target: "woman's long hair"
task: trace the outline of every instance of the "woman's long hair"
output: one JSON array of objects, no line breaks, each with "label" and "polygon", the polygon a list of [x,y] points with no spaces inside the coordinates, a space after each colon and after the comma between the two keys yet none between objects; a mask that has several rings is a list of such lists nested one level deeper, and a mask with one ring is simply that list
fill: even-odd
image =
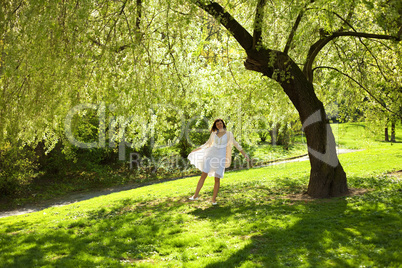
[{"label": "woman's long hair", "polygon": [[226,131],[226,126],[224,121],[223,121],[224,120],[219,118],[215,120],[212,127],[210,131],[210,133],[217,131],[218,131],[218,128],[216,126],[217,122],[222,121],[223,124],[223,127]]}]

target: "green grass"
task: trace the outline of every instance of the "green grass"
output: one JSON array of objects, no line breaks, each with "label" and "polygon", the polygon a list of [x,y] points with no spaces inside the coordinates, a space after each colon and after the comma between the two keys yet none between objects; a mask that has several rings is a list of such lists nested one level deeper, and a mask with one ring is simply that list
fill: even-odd
[{"label": "green grass", "polygon": [[255,148],[252,152],[252,156],[254,160],[257,164],[263,164],[267,162],[278,161],[285,159],[299,156],[307,154],[307,147],[304,139],[304,142],[295,142],[294,144],[290,145],[288,149],[286,149],[282,146],[272,145],[268,143],[262,144]]},{"label": "green grass", "polygon": [[[201,193],[201,200],[192,202],[186,200],[193,192],[199,177],[187,178],[148,186],[96,198],[62,207],[56,207],[30,214],[0,219],[0,267],[123,267],[127,266],[144,267],[400,267],[402,263],[400,251],[402,247],[402,187],[401,178],[386,174],[402,169],[402,143],[383,143],[367,137],[367,143],[361,139],[357,141],[367,145],[363,151],[340,155],[340,160],[347,174],[349,187],[371,189],[367,194],[322,200],[296,200],[289,197],[304,192],[308,184],[309,162],[300,162],[239,171],[227,172],[222,180],[217,207],[211,206],[209,201],[212,194],[213,180],[209,177]],[[338,131],[338,141],[344,141],[344,146],[353,147],[353,138],[343,131]],[[356,128],[350,127],[351,136],[359,132]]]},{"label": "green grass", "polygon": [[[383,132],[378,133],[374,133],[373,130],[369,129],[364,122],[357,122],[355,123],[333,124],[332,123],[331,127],[334,134],[337,145],[341,148],[356,149],[365,148],[369,148],[381,146],[383,143],[388,144],[393,144],[383,142],[384,138]],[[402,126],[398,125],[396,129],[396,139],[399,143],[402,142]]]}]

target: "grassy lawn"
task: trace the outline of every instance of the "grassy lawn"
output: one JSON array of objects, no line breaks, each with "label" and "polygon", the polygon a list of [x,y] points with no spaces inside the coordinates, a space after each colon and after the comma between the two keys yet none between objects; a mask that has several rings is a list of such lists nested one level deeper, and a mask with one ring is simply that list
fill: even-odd
[{"label": "grassy lawn", "polygon": [[[146,183],[152,183],[164,180],[187,176],[195,175],[200,172],[193,166],[189,164],[185,167],[176,164],[189,162],[185,159],[181,162],[181,157],[176,148],[165,148],[154,153],[156,166],[145,168],[138,170],[130,169],[128,161],[126,163],[119,161],[106,165],[88,167],[89,162],[81,163],[81,166],[73,166],[67,167],[68,173],[57,173],[39,171],[35,175],[35,179],[28,184],[22,187],[20,192],[13,195],[3,196],[0,195],[0,212],[18,209],[27,205],[41,205],[53,202],[56,200],[68,198],[70,195],[90,193],[96,191],[101,191],[107,188],[115,188],[124,187],[128,185],[142,185]],[[299,135],[294,138],[294,142],[286,149],[281,145],[272,145],[268,142],[251,146],[247,148],[247,152],[253,159],[253,165],[261,165],[307,154],[307,150],[305,137]],[[232,169],[244,169],[247,164],[242,155],[235,149],[236,155]]]},{"label": "grassy lawn", "polygon": [[[0,219],[0,267],[123,267],[127,266],[144,267],[402,267],[402,214],[402,176],[386,175],[402,169],[402,143],[385,143],[364,135],[365,129],[351,124],[333,125],[338,144],[345,148],[365,148],[363,151],[340,155],[340,160],[348,176],[349,187],[370,189],[366,194],[331,199],[311,200],[297,200],[289,197],[305,191],[308,183],[309,162],[299,162],[225,173],[218,198],[219,206],[211,206],[210,199],[212,194],[213,180],[208,177],[199,201],[191,202],[186,200],[194,191],[198,177],[187,178],[143,187],[96,198],[62,207],[55,207],[34,213]],[[397,128],[397,140],[401,140],[402,128]]]}]

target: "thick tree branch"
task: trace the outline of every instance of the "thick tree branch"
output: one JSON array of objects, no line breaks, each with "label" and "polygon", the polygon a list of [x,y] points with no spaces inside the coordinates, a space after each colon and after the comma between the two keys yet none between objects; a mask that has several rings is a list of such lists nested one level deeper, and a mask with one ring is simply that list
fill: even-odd
[{"label": "thick tree branch", "polygon": [[137,15],[135,25],[135,31],[134,29],[135,35],[135,41],[136,43],[140,42],[142,37],[141,30],[141,23],[143,10],[142,7],[142,0],[137,0],[136,3],[136,7]]},{"label": "thick tree branch", "polygon": [[[290,33],[284,49],[284,53],[287,55],[291,45],[295,32],[296,32],[302,18],[304,14],[304,10],[308,4],[306,4],[306,6],[302,9],[297,17],[295,22]],[[308,3],[312,3],[315,1],[313,0],[312,0]]]},{"label": "thick tree branch", "polygon": [[21,1],[17,7],[13,10],[12,15],[14,15],[22,5],[23,3],[23,1]]},{"label": "thick tree branch", "polygon": [[289,49],[295,33],[300,23],[302,17],[304,13],[303,9],[299,14],[297,18],[296,19],[295,24],[293,26],[288,38],[284,49],[284,53],[287,54],[288,54]]},{"label": "thick tree branch", "polygon": [[204,3],[204,1],[200,0],[193,0],[194,4],[201,8],[212,16],[224,26],[232,35],[243,48],[247,51],[253,48],[253,38],[250,33],[233,18],[229,13],[224,10],[224,8],[217,3],[210,1],[208,3]]},{"label": "thick tree branch", "polygon": [[259,0],[256,8],[256,12],[254,22],[253,42],[253,48],[255,48],[258,46],[257,45],[261,44],[262,40],[262,28],[264,14],[264,10],[266,2],[266,0]]},{"label": "thick tree branch", "polygon": [[91,42],[100,47],[101,47],[105,46],[99,41],[94,38],[89,36],[88,38]]},{"label": "thick tree branch", "polygon": [[120,16],[123,14],[125,7],[127,3],[127,2],[126,0],[123,4],[119,13],[119,17]]},{"label": "thick tree branch", "polygon": [[142,14],[142,0],[138,0],[136,1],[137,11],[137,16],[135,26],[136,24],[136,31],[139,31],[140,30],[140,26]]},{"label": "thick tree branch", "polygon": [[359,82],[355,79],[349,75],[341,71],[336,68],[328,66],[317,66],[319,67],[315,67],[312,71],[314,72],[317,69],[329,69],[334,70],[347,77],[354,82],[360,87],[367,93],[379,104],[385,109],[391,113],[397,116],[402,118],[398,113],[393,111],[388,108],[384,101],[381,100],[377,98],[365,87]]},{"label": "thick tree branch", "polygon": [[376,39],[392,40],[397,41],[401,41],[398,37],[387,35],[372,34],[368,33],[354,32],[345,32],[341,31],[339,32],[335,32],[332,34],[319,40],[311,46],[307,58],[306,63],[303,70],[309,81],[312,82],[313,78],[312,66],[318,53],[324,48],[326,44],[327,44],[334,39],[338,37],[347,36],[363,38]]},{"label": "thick tree branch", "polygon": [[335,39],[337,37],[346,36],[361,37],[371,39],[379,39],[388,40],[401,41],[401,39],[397,37],[389,35],[372,34],[368,33],[356,32],[336,32],[331,35],[334,36]]}]

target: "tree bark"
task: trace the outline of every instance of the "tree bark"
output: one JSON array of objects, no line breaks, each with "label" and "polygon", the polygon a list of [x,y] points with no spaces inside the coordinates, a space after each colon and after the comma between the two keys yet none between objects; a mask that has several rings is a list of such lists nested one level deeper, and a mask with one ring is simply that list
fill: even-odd
[{"label": "tree bark", "polygon": [[246,69],[259,72],[277,81],[282,87],[298,111],[306,136],[311,169],[307,194],[313,197],[320,198],[333,197],[345,195],[348,193],[346,174],[337,157],[335,139],[328,121],[326,117],[326,113],[322,102],[317,99],[312,83],[307,78],[296,64],[288,56],[281,52],[265,49],[247,51],[248,58],[245,63]]},{"label": "tree bark", "polygon": [[385,127],[385,142],[389,142],[388,127]]}]

